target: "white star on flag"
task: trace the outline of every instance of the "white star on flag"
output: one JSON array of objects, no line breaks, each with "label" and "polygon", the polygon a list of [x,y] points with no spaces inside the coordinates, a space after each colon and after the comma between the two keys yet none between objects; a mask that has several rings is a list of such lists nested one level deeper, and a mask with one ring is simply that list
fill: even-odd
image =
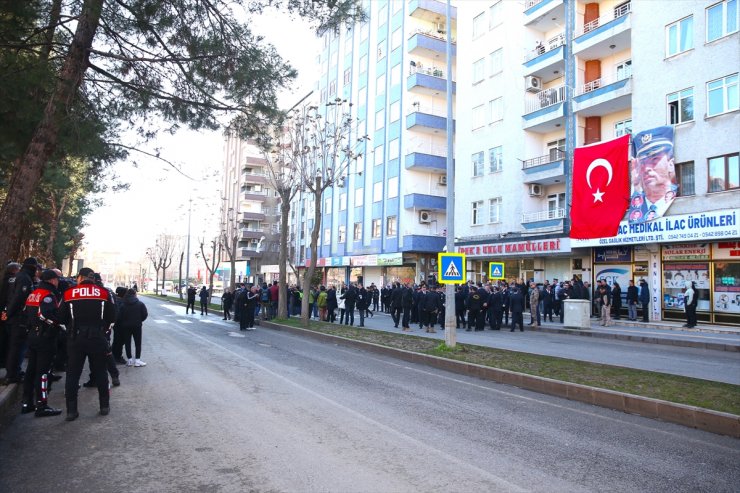
[{"label": "white star on flag", "polygon": [[594,203],[596,203],[598,201],[603,203],[603,201],[602,197],[604,194],[604,192],[600,192],[599,188],[598,187],[596,192],[592,194],[594,197]]}]

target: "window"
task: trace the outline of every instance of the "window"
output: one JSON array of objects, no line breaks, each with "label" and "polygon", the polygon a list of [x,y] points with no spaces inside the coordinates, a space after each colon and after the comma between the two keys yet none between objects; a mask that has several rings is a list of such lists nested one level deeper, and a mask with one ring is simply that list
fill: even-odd
[{"label": "window", "polygon": [[343,82],[345,85],[349,83],[351,79],[351,69],[349,68],[347,69],[345,69],[343,76]]},{"label": "window", "polygon": [[502,49],[498,49],[489,55],[490,67],[490,75],[492,76],[502,72],[503,68],[502,63]]},{"label": "window", "polygon": [[391,3],[392,7],[392,11],[394,14],[403,9],[404,0],[392,0]]},{"label": "window", "polygon": [[354,206],[356,207],[360,207],[363,205],[364,201],[364,188],[359,188],[355,190],[355,195]]},{"label": "window", "polygon": [[391,103],[389,110],[389,120],[391,123],[396,121],[400,119],[401,114],[400,107],[400,101],[395,101],[397,102]]},{"label": "window", "polygon": [[502,23],[502,8],[503,2],[499,1],[493,5],[489,9],[489,29],[492,29]]},{"label": "window", "polygon": [[389,142],[388,159],[389,161],[394,159],[398,159],[400,151],[399,147],[399,139],[394,139]]},{"label": "window", "polygon": [[339,211],[343,211],[347,209],[347,194],[346,192],[339,194]]},{"label": "window", "polygon": [[369,22],[367,22],[361,24],[360,33],[360,41],[363,41],[367,39],[369,34]]},{"label": "window", "polygon": [[693,109],[693,88],[689,88],[667,95],[668,115],[668,123],[674,125],[694,120]]},{"label": "window", "polygon": [[367,72],[367,55],[365,54],[360,57],[359,62],[359,74],[363,74]]},{"label": "window", "polygon": [[401,28],[400,27],[394,31],[391,36],[391,50],[393,50],[401,46],[402,36],[403,33]]},{"label": "window", "polygon": [[353,237],[354,241],[358,241],[361,240],[362,230],[362,223],[360,222],[356,222],[358,223],[354,223],[353,232]]},{"label": "window", "polygon": [[473,177],[483,176],[484,162],[484,155],[483,151],[481,151],[473,154],[471,159],[473,167]]},{"label": "window", "polygon": [[631,65],[631,60],[627,60],[617,64],[616,69],[617,80],[622,80],[628,78],[632,76]]},{"label": "window", "polygon": [[679,163],[675,164],[676,182],[678,185],[678,196],[690,196],[695,194],[695,187],[694,162],[687,162],[685,163]]},{"label": "window", "polygon": [[[547,151],[551,161],[556,161],[564,159],[564,157],[566,142],[564,138],[558,140],[549,142],[546,144],[547,148]],[[631,120],[629,120],[630,124],[629,128],[631,133]]]},{"label": "window", "polygon": [[473,85],[483,80],[485,76],[485,59],[481,58],[473,63]]},{"label": "window", "polygon": [[341,224],[338,228],[338,242],[343,244],[346,240],[346,226]]},{"label": "window", "polygon": [[725,0],[707,8],[706,20],[707,42],[710,42],[738,31],[738,0]]},{"label": "window", "polygon": [[503,98],[500,97],[493,100],[489,101],[489,113],[490,123],[499,121],[503,119]]},{"label": "window", "polygon": [[501,222],[501,210],[502,200],[501,196],[496,198],[489,199],[489,223],[496,223]]},{"label": "window", "polygon": [[381,220],[379,219],[373,219],[372,222],[372,238],[380,238],[381,234]]},{"label": "window", "polygon": [[358,94],[359,107],[360,106],[365,106],[367,97],[367,88],[362,87],[364,88],[359,89]]},{"label": "window", "polygon": [[485,11],[476,16],[473,20],[473,39],[474,39],[482,35],[485,29]]},{"label": "window", "polygon": [[329,197],[325,199],[324,209],[324,213],[326,214],[330,214],[332,209],[332,199],[333,198]]},{"label": "window", "polygon": [[338,53],[339,52],[335,51],[331,54],[330,58],[330,62],[332,67],[336,66],[338,62]]},{"label": "window", "polygon": [[349,53],[352,52],[353,40],[353,35],[352,28],[348,28],[345,34],[344,45],[344,49],[345,53]]},{"label": "window", "polygon": [[482,128],[485,124],[485,105],[480,105],[473,108],[472,113],[472,129]]},{"label": "window", "polygon": [[385,40],[378,43],[377,48],[377,61],[382,61],[385,57],[385,50],[384,48]]},{"label": "window", "polygon": [[548,205],[548,219],[558,218],[562,218],[564,216],[563,212],[565,207],[565,193],[559,193],[555,194],[547,195]]},{"label": "window", "polygon": [[[620,137],[624,135],[631,134],[632,130],[632,122],[631,118],[626,120],[616,122],[614,128],[615,138]],[[563,144],[563,150],[564,148],[564,142]]]},{"label": "window", "polygon": [[325,103],[327,100],[327,91],[326,89],[322,89],[320,95],[320,101],[321,103]]},{"label": "window", "polygon": [[374,153],[374,165],[379,165],[383,164],[384,160],[384,155],[383,145],[380,145],[375,148]]},{"label": "window", "polygon": [[397,234],[397,216],[389,216],[386,220],[386,237],[395,237]]},{"label": "window", "polygon": [[381,182],[376,182],[373,186],[373,202],[379,202],[383,200],[383,183]]},{"label": "window", "polygon": [[375,119],[375,129],[377,130],[383,128],[385,123],[385,112],[384,108],[381,108],[380,110],[376,112]]},{"label": "window", "polygon": [[666,55],[668,57],[689,50],[693,48],[693,15],[685,18],[667,26]]},{"label": "window", "polygon": [[376,78],[376,95],[384,94],[385,92],[386,77],[385,73]]},{"label": "window", "polygon": [[336,93],[336,81],[331,81],[329,85],[329,96],[334,96]]},{"label": "window", "polygon": [[323,244],[325,245],[329,245],[331,242],[331,230],[328,228],[327,227],[324,231]]},{"label": "window", "polygon": [[711,116],[738,109],[739,105],[739,98],[738,73],[726,77],[712,81],[707,84],[708,98],[708,116]]},{"label": "window", "polygon": [[402,65],[398,64],[391,69],[391,87],[398,86],[401,82],[401,66]]},{"label": "window", "polygon": [[708,159],[709,169],[709,192],[715,192],[733,189],[740,187],[740,158],[738,153],[717,157]]},{"label": "window", "polygon": [[471,209],[472,216],[471,217],[471,225],[478,225],[482,224],[483,218],[482,219],[483,212],[483,208],[484,204],[483,201],[472,202]]},{"label": "window", "polygon": [[489,149],[489,172],[497,172],[502,171],[502,145],[494,148]]},{"label": "window", "polygon": [[388,198],[396,198],[398,195],[398,176],[392,177],[388,179],[387,188],[387,194]]},{"label": "window", "polygon": [[387,4],[384,4],[379,8],[378,13],[378,22],[379,26],[380,26],[384,25],[387,21]]}]

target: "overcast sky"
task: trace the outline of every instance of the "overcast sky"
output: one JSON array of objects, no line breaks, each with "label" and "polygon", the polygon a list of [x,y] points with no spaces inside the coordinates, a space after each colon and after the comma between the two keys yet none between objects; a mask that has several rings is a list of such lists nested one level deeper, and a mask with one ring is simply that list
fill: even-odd
[{"label": "overcast sky", "polygon": [[[84,230],[86,237],[84,257],[119,252],[118,261],[139,260],[160,233],[187,235],[188,199],[193,197],[191,254],[195,252],[196,236],[213,235],[218,229],[218,200],[221,181],[218,176],[223,160],[223,141],[221,132],[202,132],[182,131],[173,136],[163,135],[148,148],[160,147],[163,157],[181,166],[182,172],[197,179],[191,180],[157,160],[140,156],[133,157],[139,164],[137,169],[126,163],[118,163],[116,170],[121,179],[130,185],[129,191],[108,194],[104,198],[106,204],[88,217],[89,226]],[[320,42],[305,23],[290,20],[287,16],[272,13],[255,20],[250,27],[275,46],[281,55],[299,71],[299,78],[293,89],[281,95],[281,106],[290,107],[311,89],[316,75],[311,71]]]}]

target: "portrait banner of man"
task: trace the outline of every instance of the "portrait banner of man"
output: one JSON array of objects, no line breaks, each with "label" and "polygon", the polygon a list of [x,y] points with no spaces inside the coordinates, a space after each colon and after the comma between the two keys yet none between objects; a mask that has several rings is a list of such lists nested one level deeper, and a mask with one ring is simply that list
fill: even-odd
[{"label": "portrait banner of man", "polygon": [[628,212],[629,224],[641,223],[662,217],[666,212],[678,193],[674,160],[674,130],[672,126],[663,126],[632,135],[633,157],[631,164],[631,183],[632,187]]}]

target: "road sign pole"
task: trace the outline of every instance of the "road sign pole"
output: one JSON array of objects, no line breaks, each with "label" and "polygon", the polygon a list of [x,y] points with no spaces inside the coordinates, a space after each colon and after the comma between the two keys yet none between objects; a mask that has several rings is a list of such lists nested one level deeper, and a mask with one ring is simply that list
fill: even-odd
[{"label": "road sign pole", "polygon": [[[447,153],[446,166],[447,190],[446,205],[447,209],[446,216],[446,248],[448,253],[454,252],[454,177],[453,122],[452,99],[452,60],[451,39],[453,34],[451,28],[451,0],[447,0],[446,5],[446,63],[447,71],[446,92],[447,114]],[[456,322],[455,289],[454,284],[447,284],[445,291],[446,295],[445,308],[445,344],[449,347],[456,347]]]}]

